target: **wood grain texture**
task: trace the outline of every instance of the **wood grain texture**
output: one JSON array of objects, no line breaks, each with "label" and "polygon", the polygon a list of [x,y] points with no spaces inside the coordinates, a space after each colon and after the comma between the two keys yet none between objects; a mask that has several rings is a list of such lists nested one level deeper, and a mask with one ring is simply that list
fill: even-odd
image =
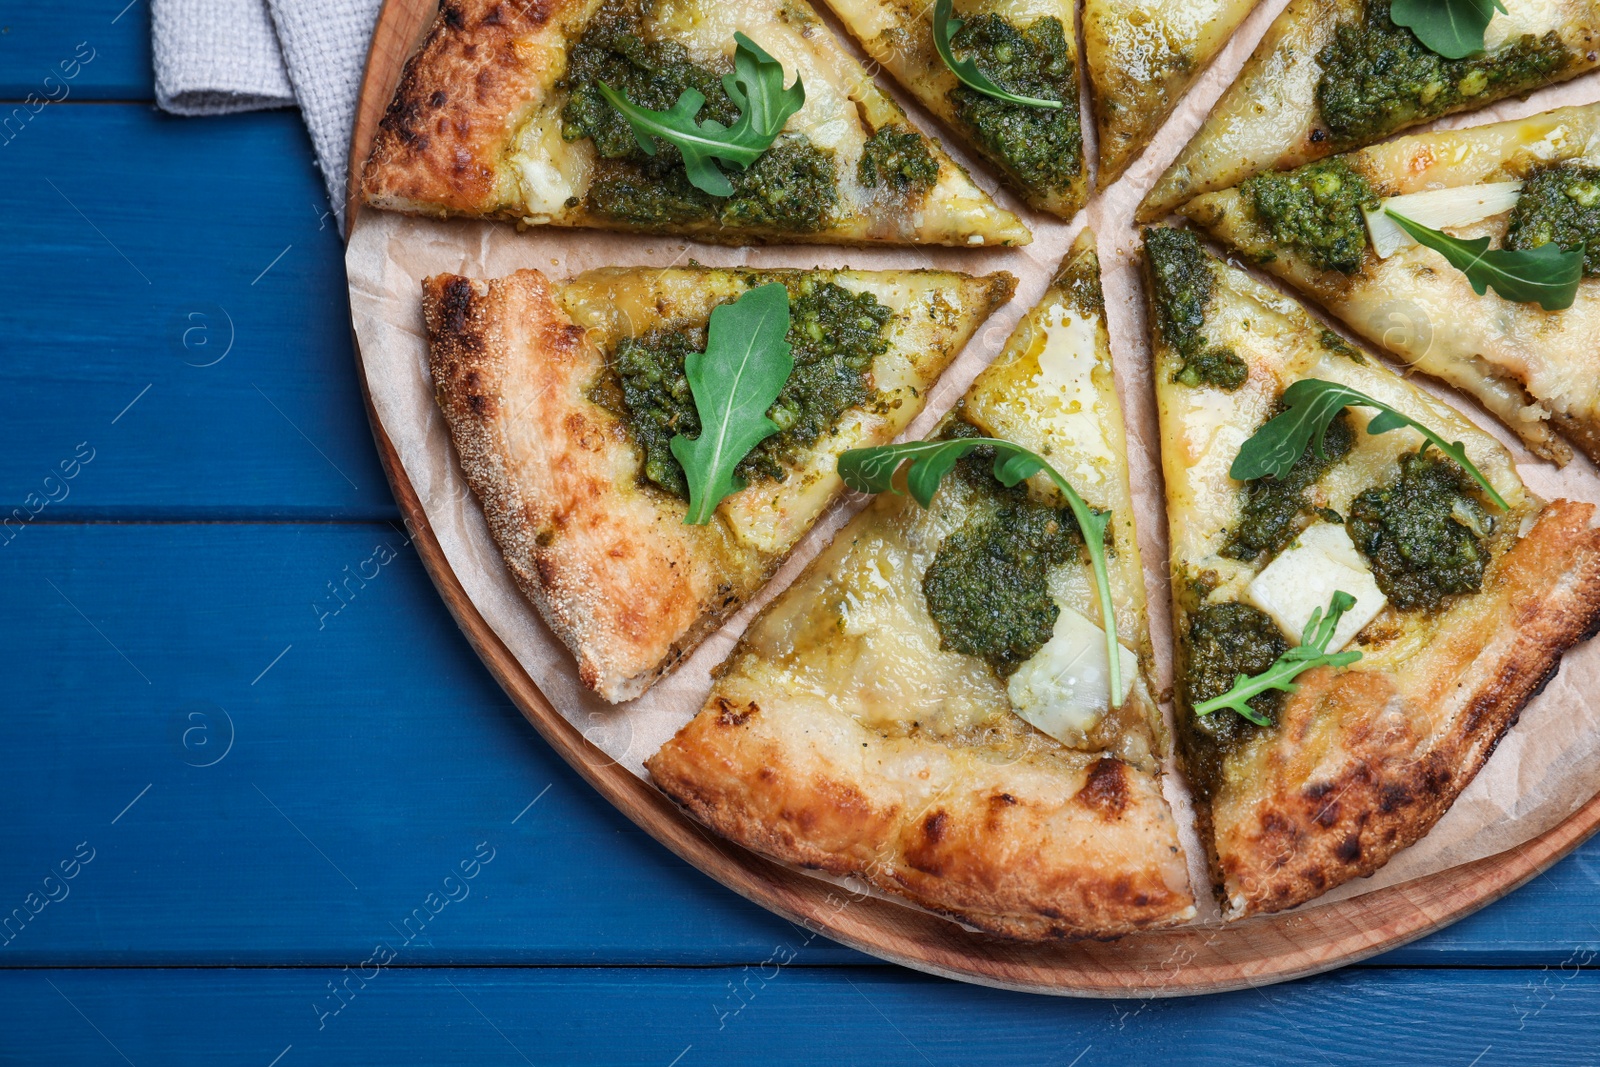
[{"label": "wood grain texture", "polygon": [[[1128,937],[1116,942],[1057,946],[1017,945],[969,933],[943,920],[874,898],[848,896],[831,885],[774,864],[720,840],[684,817],[655,789],[614,764],[559,714],[479,614],[448,565],[386,433],[373,414],[374,437],[402,512],[417,532],[415,548],[468,639],[507,693],[551,745],[591,784],[622,812],[673,851],[736,892],[791,920],[883,959],[965,981],[1052,994],[1088,996],[1178,996],[1245,988],[1333,969],[1408,942],[1483,907],[1545,869],[1600,827],[1600,796],[1541,839],[1505,854],[1329,907],[1276,915],[1215,929],[1190,928]],[[435,6],[425,0],[389,0],[375,30],[352,148],[351,173],[357,175],[407,54],[424,30]],[[349,220],[352,227],[360,209],[352,185]]]},{"label": "wood grain texture", "polygon": [[[338,228],[297,113],[286,111],[202,119],[174,119],[144,105],[80,105],[71,102],[46,108],[0,152],[0,300],[5,325],[0,374],[0,421],[8,436],[0,454],[0,515],[8,516],[36,493],[36,521],[208,518],[380,519],[398,516],[370,442],[358,384],[350,369],[349,313]],[[95,458],[63,486],[44,483],[85,442]]]},{"label": "wood grain texture", "polygon": [[785,967],[775,962],[749,968],[540,970],[445,968],[108,971],[37,970],[0,974],[0,992],[11,1016],[29,1025],[0,1029],[0,1059],[33,1064],[118,1064],[203,1065],[275,1065],[442,1063],[484,1065],[575,1064],[695,1067],[709,1063],[787,1065],[963,1064],[972,1067],[1168,1067],[1237,1067],[1241,1064],[1392,1064],[1403,1042],[1407,1065],[1594,1064],[1600,972],[1483,971],[1462,973],[1352,969],[1319,981],[1183,1001],[1066,1002],[1012,996],[883,967],[828,969]]}]

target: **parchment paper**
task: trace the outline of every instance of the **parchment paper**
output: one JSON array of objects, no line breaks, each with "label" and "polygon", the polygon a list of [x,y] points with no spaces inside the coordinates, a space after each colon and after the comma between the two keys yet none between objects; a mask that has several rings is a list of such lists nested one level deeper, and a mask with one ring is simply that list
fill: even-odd
[{"label": "parchment paper", "polygon": [[[812,246],[735,249],[668,239],[540,227],[521,232],[507,224],[414,219],[368,208],[359,219],[346,252],[352,313],[373,404],[414,486],[448,562],[482,615],[564,716],[620,765],[644,778],[643,761],[697,712],[710,689],[709,670],[724,659],[755,610],[784,587],[865,501],[853,495],[840,500],[802,542],[767,589],[650,692],[626,705],[606,705],[578,682],[571,658],[515,587],[460,470],[428,376],[419,280],[444,270],[487,279],[532,266],[557,279],[597,266],[669,266],[693,259],[708,265],[886,268],[936,267],[977,273],[1005,269],[1021,279],[1014,300],[995,314],[945,375],[905,437],[921,438],[998,352],[1020,316],[1042,295],[1052,271],[1086,221],[1097,233],[1118,383],[1128,423],[1136,518],[1148,589],[1159,687],[1170,684],[1170,615],[1165,521],[1144,309],[1139,280],[1133,208],[1198,126],[1287,0],[1266,0],[1251,16],[1138,161],[1070,224],[1029,210],[947,139],[947,147],[1002,204],[1025,218],[1036,239],[1023,249],[852,249]],[[1308,906],[1330,903],[1506,851],[1551,829],[1596,793],[1600,763],[1600,641],[1568,652],[1561,672],[1528,707],[1487,765],[1428,836],[1371,877],[1341,887]],[[1463,396],[1418,378],[1494,433],[1510,448],[1529,487],[1541,496],[1600,501],[1600,474],[1581,456],[1562,470],[1534,458],[1489,416]],[[1440,128],[1470,126],[1600,99],[1600,74],[1436,124]],[[1183,826],[1203,922],[1212,922],[1202,851],[1189,823],[1189,797],[1178,775],[1168,774],[1165,785]],[[893,85],[887,85],[924,130],[937,125]],[[1086,108],[1083,123],[1093,160],[1093,123]],[[854,43],[834,24],[847,49]]]}]

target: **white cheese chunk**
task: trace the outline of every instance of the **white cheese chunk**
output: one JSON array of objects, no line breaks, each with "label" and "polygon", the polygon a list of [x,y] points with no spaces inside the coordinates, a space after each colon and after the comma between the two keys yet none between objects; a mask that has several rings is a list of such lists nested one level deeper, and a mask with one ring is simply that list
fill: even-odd
[{"label": "white cheese chunk", "polygon": [[[1050,640],[1009,678],[1008,695],[1017,714],[1046,734],[1068,745],[1080,740],[1108,710],[1109,675],[1105,632],[1082,614],[1057,602],[1061,609]],[[1136,656],[1119,644],[1121,692],[1117,703],[1126,701],[1138,668]]]},{"label": "white cheese chunk", "polygon": [[1514,207],[1522,189],[1522,181],[1508,181],[1429,190],[1384,199],[1377,210],[1363,210],[1374,250],[1381,259],[1417,242],[1385,213],[1388,208],[1416,223],[1432,229],[1466,226],[1508,211]]},{"label": "white cheese chunk", "polygon": [[1326,611],[1335,591],[1344,591],[1355,598],[1355,603],[1341,618],[1327,650],[1330,654],[1341,650],[1386,606],[1386,598],[1378,587],[1372,573],[1342,525],[1321,522],[1308,528],[1249,583],[1242,600],[1273,617],[1293,645],[1297,644],[1314,611]]}]

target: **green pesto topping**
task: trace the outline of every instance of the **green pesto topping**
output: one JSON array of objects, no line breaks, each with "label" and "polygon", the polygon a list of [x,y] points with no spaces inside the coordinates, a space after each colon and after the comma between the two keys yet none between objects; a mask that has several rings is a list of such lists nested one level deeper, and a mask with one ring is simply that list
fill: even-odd
[{"label": "green pesto topping", "polygon": [[1387,0],[1368,0],[1364,18],[1337,26],[1333,40],[1317,55],[1323,72],[1315,91],[1323,120],[1338,146],[1368,143],[1394,131],[1464,107],[1475,107],[1546,84],[1574,59],[1553,30],[1539,39],[1527,34],[1490,54],[1482,53],[1457,60],[1446,59],[1423,46],[1412,31],[1392,23]]},{"label": "green pesto topping", "polygon": [[[1264,553],[1275,555],[1290,544],[1306,526],[1313,510],[1305,492],[1349,452],[1356,436],[1348,413],[1342,412],[1329,424],[1323,439],[1321,457],[1315,447],[1306,449],[1283,477],[1263,476],[1245,484],[1239,520],[1229,533],[1221,554],[1230,558],[1248,562],[1256,560]],[[1324,509],[1316,513],[1333,521],[1340,521],[1337,514]]]},{"label": "green pesto topping", "polygon": [[1319,335],[1319,343],[1324,350],[1349,359],[1358,364],[1365,364],[1366,360],[1360,351],[1346,341],[1337,333],[1329,329],[1324,328]]},{"label": "green pesto topping", "polygon": [[1525,250],[1553,243],[1566,252],[1584,247],[1584,274],[1591,277],[1600,275],[1600,167],[1577,165],[1554,165],[1539,168],[1529,175],[1511,215],[1504,245],[1506,249]]},{"label": "green pesto topping", "polygon": [[858,165],[858,180],[866,187],[875,188],[881,184],[894,194],[911,198],[920,198],[937,183],[939,166],[932,154],[924,137],[905,125],[891,125],[878,130],[865,142]]},{"label": "green pesto topping", "polygon": [[[924,576],[922,585],[929,612],[941,635],[941,648],[985,659],[1002,679],[1008,677],[1050,640],[1060,610],[1045,585],[1048,568],[1077,559],[1081,537],[1070,508],[1055,508],[1030,498],[1025,482],[1008,489],[993,476],[993,449],[979,448],[958,462],[958,474],[974,493],[974,510],[961,526],[945,538]],[[961,422],[951,436],[973,436],[977,431]]]},{"label": "green pesto topping", "polygon": [[1318,270],[1335,270],[1348,274],[1358,271],[1364,258],[1368,240],[1362,209],[1376,209],[1381,201],[1368,181],[1341,158],[1332,158],[1285,172],[1266,172],[1244,181],[1239,190],[1258,221],[1266,227],[1276,244],[1298,250]]},{"label": "green pesto topping", "polygon": [[1172,379],[1188,386],[1211,385],[1231,392],[1244,383],[1249,372],[1243,360],[1229,348],[1209,345],[1204,333],[1205,313],[1214,293],[1215,279],[1211,262],[1192,231],[1155,226],[1144,231],[1145,250],[1149,262],[1153,303],[1161,336],[1184,360]]},{"label": "green pesto topping", "polygon": [[638,36],[639,16],[611,12],[594,18],[572,51],[565,82],[570,97],[562,113],[562,137],[569,142],[588,137],[593,141],[599,160],[585,202],[586,209],[599,216],[645,226],[678,225],[715,220],[727,225],[792,232],[814,232],[824,227],[838,200],[836,168],[832,152],[817,147],[802,135],[783,135],[747,169],[730,168],[725,172],[735,191],[730,198],[718,198],[695,188],[688,179],[679,150],[658,139],[656,156],[647,155],[639,146],[628,121],[599,94],[599,82],[625,93],[631,102],[655,110],[670,110],[685,89],[698,90],[707,100],[697,117],[732,125],[740,114],[720,80],[732,66],[724,62],[714,66],[693,62],[682,45],[673,41],[647,41]]},{"label": "green pesto topping", "polygon": [[1489,556],[1484,540],[1494,522],[1477,500],[1476,485],[1458,464],[1432,450],[1402,455],[1400,475],[1395,482],[1363,491],[1351,504],[1348,529],[1355,544],[1369,557],[1376,581],[1393,606],[1402,611],[1437,611],[1452,595],[1478,592]]},{"label": "green pesto topping", "polygon": [[1085,256],[1076,256],[1051,280],[1051,286],[1063,290],[1070,307],[1082,317],[1091,318],[1103,318],[1105,310],[1098,255],[1090,254]]},{"label": "green pesto topping", "polygon": [[1041,108],[1000,100],[960,84],[949,95],[958,117],[1026,190],[1041,192],[1069,189],[1082,172],[1082,143],[1076,74],[1060,20],[1046,16],[1021,29],[995,14],[985,13],[964,22],[950,40],[956,52],[970,57],[982,73],[1008,91],[1022,96],[1064,102],[1062,108]]},{"label": "green pesto topping", "polygon": [[[1250,677],[1266,672],[1289,647],[1281,631],[1268,615],[1252,607],[1233,601],[1202,606],[1190,615],[1180,643],[1184,668],[1179,681],[1181,706],[1189,708],[1230,691],[1239,675]],[[1185,744],[1186,766],[1191,782],[1203,800],[1210,797],[1220,783],[1224,755],[1261,729],[1234,711],[1226,709],[1206,716],[1182,714],[1176,718]],[[1251,699],[1248,706],[1264,717],[1274,720],[1286,694],[1270,690]]]},{"label": "green pesto topping", "polygon": [[[870,293],[855,294],[830,281],[805,276],[785,283],[790,291],[790,326],[786,339],[791,344],[795,369],[767,414],[781,430],[758,445],[738,466],[738,474],[747,480],[781,480],[786,476],[782,462],[817,440],[836,423],[843,410],[867,401],[872,394],[870,367],[876,357],[888,349],[887,327],[894,314]],[[687,500],[688,489],[681,466],[670,451],[670,440],[679,432],[692,439],[700,433],[699,418],[684,369],[687,354],[704,350],[707,332],[701,327],[661,327],[621,342],[609,358],[620,388],[619,404],[600,390],[595,399],[618,412],[644,456],[643,477],[661,488]]]}]

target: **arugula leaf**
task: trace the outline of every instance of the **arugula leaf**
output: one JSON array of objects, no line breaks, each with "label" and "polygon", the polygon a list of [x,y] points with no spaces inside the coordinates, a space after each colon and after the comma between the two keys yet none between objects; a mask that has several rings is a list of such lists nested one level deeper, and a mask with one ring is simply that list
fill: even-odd
[{"label": "arugula leaf", "polygon": [[1327,650],[1343,613],[1355,604],[1356,598],[1343,591],[1335,591],[1326,614],[1319,608],[1314,610],[1304,629],[1300,645],[1285,652],[1262,674],[1250,677],[1240,674],[1227,692],[1194,706],[1192,710],[1199,717],[1229,708],[1259,726],[1271,726],[1270,720],[1256,712],[1247,701],[1271,689],[1292,693],[1299,687],[1292,680],[1306,670],[1321,666],[1344,667],[1360,659],[1363,653],[1358,650],[1329,654]]},{"label": "arugula leaf", "polygon": [[1061,109],[1064,102],[1019,95],[1009,92],[982,73],[970,56],[959,61],[955,58],[950,39],[961,27],[962,21],[951,18],[953,7],[952,0],[935,0],[932,17],[932,30],[935,47],[941,59],[962,83],[986,95],[1005,101],[1038,108]]},{"label": "arugula leaf", "polygon": [[695,118],[706,101],[702,93],[685,88],[672,108],[664,112],[635,105],[626,95],[601,82],[598,86],[601,95],[628,121],[640,149],[653,157],[658,150],[657,138],[679,148],[691,184],[712,196],[732,196],[732,185],[713,159],[745,169],[772,145],[788,118],[803,106],[806,94],[799,75],[791,87],[783,88],[783,66],[742,33],[736,33],[735,70],[723,77],[723,87],[741,114],[732,128],[710,119],[696,123]]},{"label": "arugula leaf", "polygon": [[1323,439],[1329,424],[1345,406],[1354,405],[1378,409],[1379,413],[1367,424],[1367,434],[1378,435],[1409,425],[1471,475],[1500,510],[1510,511],[1507,504],[1477,467],[1468,459],[1462,442],[1449,442],[1421,423],[1387,405],[1343,384],[1309,377],[1292,383],[1281,395],[1286,410],[1269,421],[1243,444],[1229,471],[1231,478],[1245,482],[1268,475],[1282,478],[1311,444],[1320,456],[1324,456]]},{"label": "arugula leaf", "polygon": [[1012,442],[997,438],[975,437],[886,445],[845,451],[838,459],[838,470],[847,487],[863,493],[901,492],[894,484],[895,474],[906,463],[906,487],[921,506],[928,508],[942,481],[960,459],[979,447],[989,446],[997,451],[992,472],[1003,485],[1012,487],[1042,470],[1065,497],[1083,535],[1094,575],[1106,637],[1110,676],[1109,703],[1116,707],[1117,694],[1122,692],[1119,646],[1104,545],[1111,514],[1091,509],[1067,480],[1040,456]]},{"label": "arugula leaf", "polygon": [[1485,30],[1496,12],[1509,13],[1501,0],[1391,0],[1389,17],[1397,25],[1411,29],[1426,48],[1447,59],[1460,59],[1485,49]]},{"label": "arugula leaf", "polygon": [[1486,236],[1471,240],[1457,238],[1415,222],[1388,208],[1384,213],[1416,241],[1440,253],[1451,265],[1464,273],[1475,292],[1482,296],[1491,285],[1500,297],[1513,302],[1536,302],[1547,311],[1565,310],[1574,303],[1583,271],[1583,248],[1563,252],[1554,242],[1523,251],[1489,250],[1490,238]]},{"label": "arugula leaf", "polygon": [[721,500],[745,486],[735,473],[736,466],[759,443],[780,429],[766,414],[787,381],[794,365],[790,346],[785,339],[789,326],[789,296],[782,283],[768,283],[745,292],[736,302],[720,305],[711,312],[705,353],[690,353],[685,360],[685,369],[702,429],[697,439],[678,434],[670,440],[671,451],[683,468],[691,495],[684,524],[708,524]]}]

